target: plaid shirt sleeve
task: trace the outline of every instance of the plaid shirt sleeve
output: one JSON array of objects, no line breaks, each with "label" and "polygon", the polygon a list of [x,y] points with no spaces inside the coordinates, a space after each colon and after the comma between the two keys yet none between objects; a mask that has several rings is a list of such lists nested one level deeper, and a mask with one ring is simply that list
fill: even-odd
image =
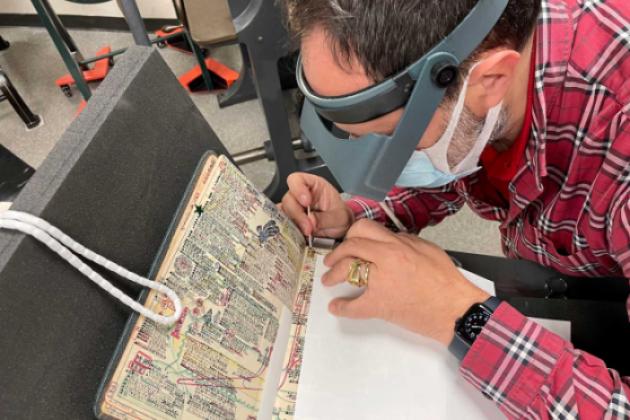
[{"label": "plaid shirt sleeve", "polygon": [[623,378],[615,371],[608,369],[603,361],[589,354],[576,349],[568,342],[525,317],[509,305],[504,302],[497,310],[480,335],[464,360],[461,369],[464,377],[482,392],[488,398],[494,401],[508,418],[558,419],[626,419],[630,417],[630,378]]},{"label": "plaid shirt sleeve", "polygon": [[[617,372],[607,368],[603,361],[589,354],[576,349],[568,342],[532,321],[504,302],[494,314],[472,347],[462,364],[461,370],[465,378],[486,396],[494,401],[508,418],[613,419],[630,418],[630,377],[622,378]],[[612,210],[612,221],[608,228],[611,251],[623,269],[625,276],[630,279],[630,189],[619,196],[619,205]],[[630,297],[626,303],[630,315]]]},{"label": "plaid shirt sleeve", "polygon": [[[437,224],[448,216],[454,214],[461,209],[465,202],[452,184],[439,189],[429,189],[395,188],[388,194],[384,204],[389,207],[404,226],[412,233],[417,233],[427,226]],[[386,225],[395,231],[395,227],[381,208],[378,202],[359,197],[354,197],[346,202],[354,214],[356,219],[368,218]]]}]

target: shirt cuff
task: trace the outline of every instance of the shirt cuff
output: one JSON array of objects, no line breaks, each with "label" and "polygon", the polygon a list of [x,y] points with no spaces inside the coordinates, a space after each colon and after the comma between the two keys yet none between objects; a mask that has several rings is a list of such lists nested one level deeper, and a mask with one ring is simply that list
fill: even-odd
[{"label": "shirt cuff", "polygon": [[351,198],[345,202],[348,207],[352,211],[355,220],[363,219],[365,218],[369,219],[383,222],[384,220],[381,209],[379,208],[377,204],[363,200],[359,198]]},{"label": "shirt cuff", "polygon": [[504,301],[496,310],[474,343],[461,365],[461,371],[464,377],[487,397],[497,403],[504,413],[510,417],[521,417],[545,385],[562,356],[568,354],[567,350],[571,350],[571,344],[523,315]]}]

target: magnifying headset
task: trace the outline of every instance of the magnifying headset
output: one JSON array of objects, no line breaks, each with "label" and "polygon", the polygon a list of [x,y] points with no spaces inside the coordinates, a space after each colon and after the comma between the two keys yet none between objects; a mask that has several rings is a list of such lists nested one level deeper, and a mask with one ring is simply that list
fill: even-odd
[{"label": "magnifying headset", "polygon": [[[313,92],[305,79],[301,58],[297,66],[297,80],[299,88],[305,96],[301,120],[301,128],[304,135],[313,145],[345,192],[381,201],[392,188],[412,155],[443,98],[448,87],[458,81],[458,66],[472,54],[494,27],[506,8],[508,0],[479,0],[469,14],[448,36],[421,58],[401,72],[371,87],[349,95],[332,97],[320,96]],[[334,123],[357,124],[373,120],[396,110],[405,106],[404,113],[393,135],[369,134],[358,138],[340,137],[340,130],[335,130]]]}]

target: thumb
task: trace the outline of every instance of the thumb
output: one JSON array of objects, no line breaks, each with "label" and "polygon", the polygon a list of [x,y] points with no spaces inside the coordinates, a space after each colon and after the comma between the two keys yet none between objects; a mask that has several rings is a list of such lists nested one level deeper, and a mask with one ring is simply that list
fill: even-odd
[{"label": "thumb", "polygon": [[342,298],[334,299],[329,305],[329,310],[334,316],[354,319],[368,319],[374,317],[370,310],[370,306],[366,304],[366,299],[362,296],[354,299]]}]

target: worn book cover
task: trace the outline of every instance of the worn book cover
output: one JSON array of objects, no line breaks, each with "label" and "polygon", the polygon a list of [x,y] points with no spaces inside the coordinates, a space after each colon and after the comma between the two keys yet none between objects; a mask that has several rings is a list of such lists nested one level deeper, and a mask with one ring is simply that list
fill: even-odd
[{"label": "worn book cover", "polygon": [[[173,289],[183,301],[184,310],[178,322],[169,328],[137,315],[131,318],[102,384],[95,407],[96,417],[122,419],[247,419],[261,418],[290,419],[294,413],[308,310],[316,254],[327,251],[309,249],[299,229],[226,158],[209,154],[203,158],[178,211],[150,277]],[[172,304],[162,295],[151,291],[143,296],[145,306],[162,314],[173,313]]]}]

